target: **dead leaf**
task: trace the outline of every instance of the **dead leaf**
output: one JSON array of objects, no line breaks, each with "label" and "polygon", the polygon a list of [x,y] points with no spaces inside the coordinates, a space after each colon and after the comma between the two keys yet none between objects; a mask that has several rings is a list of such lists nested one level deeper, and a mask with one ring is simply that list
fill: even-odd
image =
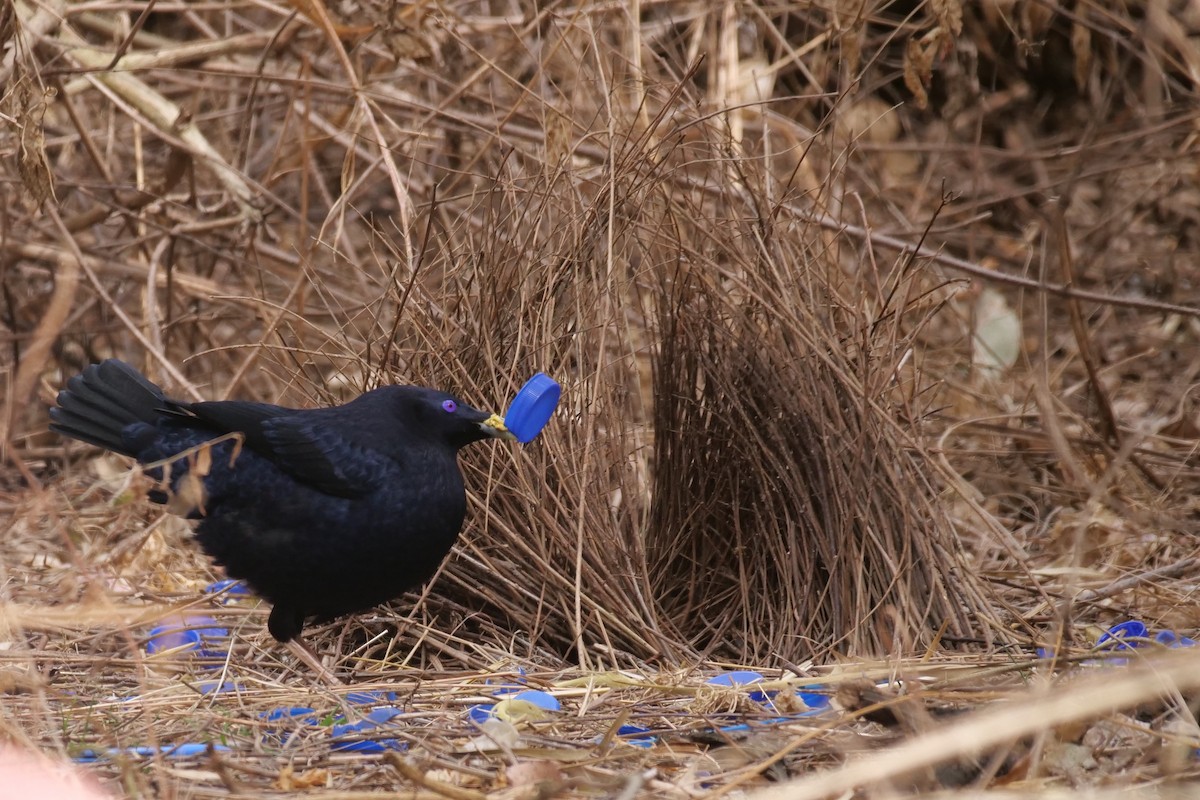
[{"label": "dead leaf", "polygon": [[521,736],[518,730],[510,723],[497,718],[490,718],[479,725],[481,735],[472,739],[461,748],[458,752],[494,752],[498,750],[510,750],[520,744]]},{"label": "dead leaf", "polygon": [[939,26],[945,29],[955,36],[961,35],[962,27],[962,7],[959,0],[931,0],[931,7],[938,21]]},{"label": "dead leaf", "polygon": [[972,365],[979,374],[994,377],[1015,364],[1021,353],[1023,340],[1021,321],[1018,315],[1009,305],[1004,295],[990,288],[984,288],[980,293],[974,308],[974,331],[972,339]]},{"label": "dead leaf", "polygon": [[19,131],[19,146],[17,150],[17,167],[25,192],[23,199],[29,208],[38,208],[46,200],[54,196],[53,179],[45,150],[44,127],[44,117],[49,101],[55,94],[54,90],[35,87],[27,75],[22,75],[16,82],[5,104]]},{"label": "dead leaf", "polygon": [[515,698],[502,700],[494,705],[493,713],[496,718],[512,724],[541,721],[549,717],[551,712],[529,701]]},{"label": "dead leaf", "polygon": [[211,472],[212,464],[212,459],[211,446],[207,445],[203,445],[197,451],[192,459],[188,470],[202,477],[206,477]]},{"label": "dead leaf", "polygon": [[522,793],[522,797],[549,798],[562,791],[565,786],[565,780],[562,772],[555,763],[543,760],[516,763],[507,768],[505,775],[513,789],[531,789],[533,793],[527,792]]},{"label": "dead leaf", "polygon": [[205,513],[206,492],[202,477],[195,472],[189,471],[180,478],[175,487],[174,491],[170,492],[167,507],[170,512],[183,517],[187,517],[193,512],[197,512],[202,515]]},{"label": "dead leaf", "polygon": [[44,683],[38,673],[34,670],[18,668],[7,668],[0,671],[0,694],[23,694],[43,687]]},{"label": "dead leaf", "polygon": [[315,788],[328,788],[331,784],[329,770],[322,768],[317,768],[306,770],[298,774],[294,773],[294,769],[290,764],[280,769],[279,773],[274,782],[275,788],[284,791],[290,791]]},{"label": "dead leaf", "polygon": [[905,85],[913,95],[914,101],[918,108],[925,110],[928,106],[928,94],[925,88],[932,76],[932,54],[918,38],[913,38],[908,41],[905,53],[903,67],[903,76]]},{"label": "dead leaf", "polygon": [[1071,46],[1075,58],[1074,71],[1074,76],[1077,88],[1081,91],[1085,91],[1091,70],[1092,54],[1092,38],[1090,24],[1087,20],[1087,11],[1086,4],[1080,4],[1074,17],[1071,30]]}]

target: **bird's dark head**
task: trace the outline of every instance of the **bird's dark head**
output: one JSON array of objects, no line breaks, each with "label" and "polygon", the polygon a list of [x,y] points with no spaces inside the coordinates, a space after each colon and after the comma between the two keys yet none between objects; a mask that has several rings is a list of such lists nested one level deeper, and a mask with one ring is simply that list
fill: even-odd
[{"label": "bird's dark head", "polygon": [[432,438],[449,444],[457,449],[476,441],[491,438],[515,440],[516,436],[506,428],[503,421],[498,415],[476,409],[448,393],[420,387],[403,386],[391,388],[394,412],[404,427],[413,437]]}]

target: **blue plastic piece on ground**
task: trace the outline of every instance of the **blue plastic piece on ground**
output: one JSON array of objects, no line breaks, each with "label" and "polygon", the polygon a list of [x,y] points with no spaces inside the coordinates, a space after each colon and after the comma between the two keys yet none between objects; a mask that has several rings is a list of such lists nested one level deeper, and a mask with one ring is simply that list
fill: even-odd
[{"label": "blue plastic piece on ground", "polygon": [[1113,626],[1100,636],[1096,643],[1097,647],[1107,646],[1115,650],[1131,649],[1137,646],[1138,642],[1126,641],[1132,639],[1147,639],[1148,630],[1145,624],[1137,620],[1130,620]]},{"label": "blue plastic piece on ground", "polygon": [[656,738],[651,734],[649,729],[640,726],[629,724],[624,724],[618,729],[617,733],[626,743],[635,747],[644,748],[650,748],[655,744]]},{"label": "blue plastic piece on ground", "polygon": [[405,744],[395,739],[356,739],[349,741],[335,741],[344,737],[370,732],[387,725],[394,718],[403,713],[400,709],[393,707],[382,707],[371,710],[360,722],[351,723],[333,724],[331,734],[334,740],[330,750],[338,752],[378,753],[390,750],[402,750],[406,748]]},{"label": "blue plastic piece on ground", "polygon": [[513,400],[505,415],[504,422],[509,431],[513,433],[521,443],[527,443],[533,440],[547,424],[555,409],[561,395],[561,386],[547,375],[539,372],[528,380]]},{"label": "blue plastic piece on ground", "polygon": [[[163,745],[157,748],[146,746],[139,746],[120,748],[107,748],[100,750],[90,748],[83,750],[73,759],[77,762],[84,763],[90,763],[120,755],[146,757],[152,757],[158,753],[166,757],[181,758],[192,758],[206,755],[210,745],[203,743],[185,743],[177,745]],[[231,749],[225,745],[212,745],[213,751],[227,752]]]},{"label": "blue plastic piece on ground", "polygon": [[477,725],[481,725],[493,717],[494,704],[479,704],[471,706],[468,710],[468,716],[471,721]]},{"label": "blue plastic piece on ground", "polygon": [[210,584],[203,590],[207,594],[224,594],[220,602],[227,602],[246,597],[252,596],[252,593],[243,581],[235,579],[224,579]]},{"label": "blue plastic piece on ground", "polygon": [[236,693],[244,691],[244,687],[240,684],[230,681],[223,682],[211,681],[202,681],[195,686],[205,695],[217,693]]},{"label": "blue plastic piece on ground", "polygon": [[276,708],[264,713],[259,716],[266,721],[273,722],[285,719],[294,719],[299,718],[299,721],[307,725],[317,725],[319,721],[315,714],[315,709],[308,707],[293,707],[289,708]]},{"label": "blue plastic piece on ground", "polygon": [[815,716],[821,713],[821,709],[811,709],[795,714],[765,719],[758,719],[719,727],[715,730],[725,733],[745,732],[765,727],[795,722],[799,718]]},{"label": "blue plastic piece on ground", "polygon": [[[520,685],[504,684],[494,689],[491,696],[504,700],[522,700],[530,703],[542,709],[556,712],[561,710],[561,704],[557,698],[544,691],[527,689]],[[472,705],[468,710],[468,718],[479,726],[494,716],[494,703]],[[525,680],[523,669],[518,671],[518,680],[523,684]]]},{"label": "blue plastic piece on ground", "polygon": [[351,733],[371,730],[387,723],[402,713],[401,709],[389,706],[374,709],[366,714],[361,721],[350,723],[340,723],[332,725],[332,733],[335,738]]},{"label": "blue plastic piece on ground", "polygon": [[374,703],[395,703],[397,698],[395,692],[385,691],[361,691],[359,692],[351,692],[345,695],[346,702],[353,705],[368,705]]},{"label": "blue plastic piece on ground", "polygon": [[179,648],[193,650],[201,648],[202,642],[201,636],[198,630],[184,628],[177,625],[169,625],[152,628],[146,647],[148,653],[153,654]]},{"label": "blue plastic piece on ground", "polygon": [[227,651],[221,646],[230,638],[227,628],[219,627],[213,618],[206,616],[196,616],[185,619],[178,619],[155,627],[150,630],[145,649],[149,655],[176,649],[208,659],[226,659]]},{"label": "blue plastic piece on ground", "polygon": [[520,700],[528,702],[542,709],[556,712],[561,710],[561,703],[557,698],[546,692],[538,690],[524,690],[508,699]]},{"label": "blue plastic piece on ground", "polygon": [[716,675],[707,681],[708,685],[724,686],[728,687],[743,686],[761,682],[765,679],[760,673],[748,670],[735,670]]},{"label": "blue plastic piece on ground", "polygon": [[286,720],[293,724],[272,728],[265,732],[265,738],[281,746],[286,745],[296,733],[298,726],[318,726],[320,722],[315,710],[310,707],[296,707],[284,708],[280,707],[259,714],[259,718],[265,721],[278,723]]},{"label": "blue plastic piece on ground", "polygon": [[388,751],[403,751],[408,749],[407,743],[394,739],[385,739],[381,740],[360,740],[344,742],[335,742],[331,744],[331,752],[352,752],[368,754],[376,754]]},{"label": "blue plastic piece on ground", "polygon": [[[749,685],[763,681],[764,677],[759,672],[748,670],[734,670],[716,675],[706,682],[710,685],[732,687]],[[766,703],[774,696],[775,692],[752,691],[748,697],[755,702]]]},{"label": "blue plastic piece on ground", "polygon": [[[526,690],[514,694],[500,693],[496,695],[506,700],[523,700],[545,710],[556,712],[561,710],[561,705],[557,699],[545,692],[534,690]],[[468,710],[468,718],[477,725],[481,725],[494,717],[495,703],[473,705]]]},{"label": "blue plastic piece on ground", "polygon": [[1195,646],[1196,641],[1186,636],[1182,637],[1177,636],[1175,632],[1171,630],[1163,630],[1156,635],[1154,639],[1158,644],[1173,648]]},{"label": "blue plastic piece on ground", "polygon": [[830,696],[826,693],[812,690],[821,690],[825,688],[818,685],[804,686],[798,693],[802,701],[811,709],[823,709],[829,707],[830,703]]}]

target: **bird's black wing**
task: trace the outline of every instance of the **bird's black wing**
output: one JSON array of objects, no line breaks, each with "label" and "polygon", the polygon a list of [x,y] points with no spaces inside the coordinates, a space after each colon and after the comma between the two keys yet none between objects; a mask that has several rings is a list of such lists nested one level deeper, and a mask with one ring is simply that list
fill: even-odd
[{"label": "bird's black wing", "polygon": [[333,409],[299,410],[261,403],[234,401],[183,403],[181,407],[214,431],[244,433],[246,447],[270,459],[280,468],[298,481],[331,495],[349,498],[360,497],[370,492],[384,480],[389,464],[386,457],[357,444],[339,428],[340,418],[327,413]]},{"label": "bird's black wing", "polygon": [[387,457],[358,443],[334,424],[326,424],[327,417],[308,412],[273,419],[263,425],[280,467],[301,481],[334,495],[351,498],[367,494],[380,485],[386,478],[392,463]]},{"label": "bird's black wing", "polygon": [[265,403],[242,401],[211,401],[189,403],[172,401],[166,410],[176,415],[181,424],[188,425],[198,420],[205,428],[219,434],[238,432],[244,434],[248,448],[267,456],[271,455],[272,445],[265,432],[264,423],[272,419],[294,414],[297,410]]}]

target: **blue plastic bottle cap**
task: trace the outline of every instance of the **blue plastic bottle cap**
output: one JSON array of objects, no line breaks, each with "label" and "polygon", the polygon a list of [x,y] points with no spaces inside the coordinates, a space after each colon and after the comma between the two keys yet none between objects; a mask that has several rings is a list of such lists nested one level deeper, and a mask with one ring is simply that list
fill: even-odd
[{"label": "blue plastic bottle cap", "polygon": [[510,404],[504,419],[505,425],[517,438],[522,443],[527,443],[536,437],[545,426],[554,412],[561,395],[561,387],[557,382],[543,373],[537,373],[527,381]]},{"label": "blue plastic bottle cap", "polygon": [[225,658],[226,653],[221,647],[229,638],[228,630],[218,626],[215,620],[208,616],[188,616],[175,618],[150,630],[146,648],[147,653],[151,655],[162,652],[176,650],[183,652],[191,652],[204,658]]},{"label": "blue plastic bottle cap", "polygon": [[1096,642],[1096,648],[1105,647],[1116,650],[1131,649],[1136,648],[1140,642],[1136,640],[1148,638],[1148,630],[1145,624],[1139,620],[1129,620],[1115,625],[1102,634]]},{"label": "blue plastic bottle cap", "polygon": [[210,594],[217,594],[224,593],[231,596],[250,596],[251,592],[243,581],[235,579],[224,579],[210,584],[204,588],[205,593]]},{"label": "blue plastic bottle cap", "polygon": [[469,718],[476,724],[480,725],[493,718],[494,704],[480,704],[471,706],[468,711]]},{"label": "blue plastic bottle cap", "polygon": [[561,705],[559,700],[552,695],[546,692],[538,690],[524,690],[512,697],[512,699],[526,701],[544,710],[553,711],[557,712],[561,710]]},{"label": "blue plastic bottle cap", "polygon": [[719,674],[709,679],[707,683],[711,685],[729,687],[743,686],[761,682],[765,679],[762,674],[754,671],[746,670],[734,670]]},{"label": "blue plastic bottle cap", "polygon": [[164,625],[151,629],[146,646],[147,652],[151,654],[178,649],[195,650],[200,648],[202,643],[201,636],[198,631],[184,628],[178,625]]}]

